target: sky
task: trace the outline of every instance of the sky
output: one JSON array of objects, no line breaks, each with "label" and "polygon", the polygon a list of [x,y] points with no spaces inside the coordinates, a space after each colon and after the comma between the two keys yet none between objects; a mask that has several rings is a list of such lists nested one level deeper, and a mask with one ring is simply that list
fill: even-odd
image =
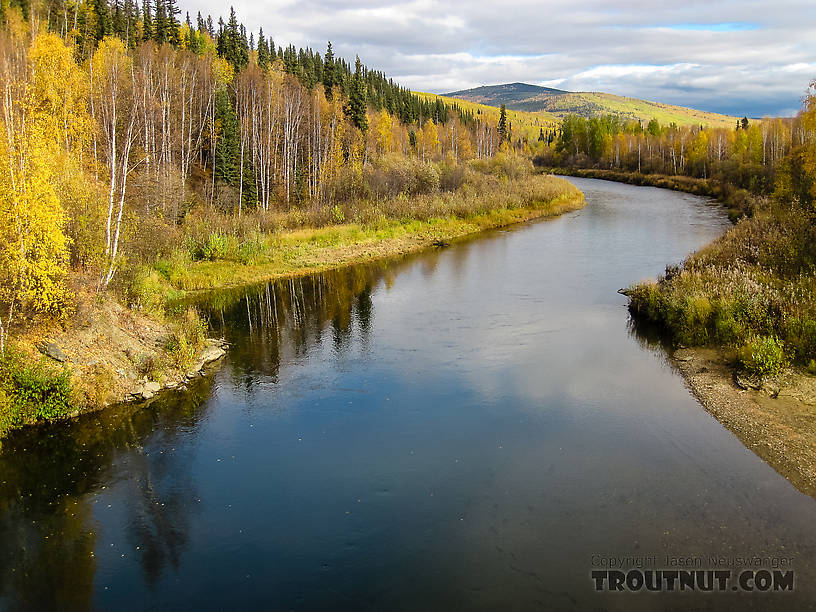
[{"label": "sky", "polygon": [[[416,90],[437,93],[510,82],[522,82],[575,91],[600,91],[741,116],[790,115],[798,111],[809,83],[816,78],[816,0],[675,0],[671,2],[638,0],[611,1],[589,0],[484,1],[392,0],[233,0],[240,21],[254,32],[260,27],[279,44],[323,50],[330,39],[336,54],[352,61],[357,54],[367,66],[382,70],[400,84]],[[195,21],[196,11],[228,17],[228,7],[214,0],[182,0],[181,5]]]}]

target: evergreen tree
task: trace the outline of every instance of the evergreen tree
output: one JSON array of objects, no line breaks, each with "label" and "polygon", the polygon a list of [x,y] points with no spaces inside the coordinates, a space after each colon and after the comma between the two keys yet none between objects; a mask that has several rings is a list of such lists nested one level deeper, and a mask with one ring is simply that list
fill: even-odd
[{"label": "evergreen tree", "polygon": [[355,64],[355,72],[351,80],[349,91],[348,102],[345,108],[345,112],[355,126],[364,133],[368,130],[368,125],[366,113],[367,107],[367,96],[366,83],[364,79],[361,62],[358,55]]},{"label": "evergreen tree", "polygon": [[136,39],[137,25],[139,18],[139,12],[136,0],[125,0],[124,5],[124,15],[125,19],[124,28],[124,39],[126,43],[130,48],[134,48],[138,42]]},{"label": "evergreen tree", "polygon": [[223,21],[219,20],[219,28],[218,43],[217,47],[219,55],[229,62],[234,68],[236,72],[240,72],[248,63],[248,56],[249,54],[248,43],[245,36],[245,29],[242,34],[242,27],[238,22],[234,8],[231,8],[230,18],[228,23],[224,26]]},{"label": "evergreen tree", "polygon": [[327,98],[331,100],[333,87],[338,84],[337,81],[334,56],[330,40],[327,45],[327,50],[324,57],[323,74],[323,83]]},{"label": "evergreen tree", "polygon": [[222,89],[216,94],[215,107],[215,120],[220,127],[215,152],[215,179],[223,183],[232,186],[236,186],[239,178],[240,152],[240,146],[237,116],[233,109],[228,91]]},{"label": "evergreen tree", "polygon": [[[242,206],[245,210],[248,209],[256,208],[258,203],[258,193],[254,166],[252,156],[245,154],[244,157],[241,194]],[[240,151],[237,160],[240,165]]]},{"label": "evergreen tree", "polygon": [[266,70],[270,63],[270,56],[269,49],[262,27],[259,32],[258,43],[258,64],[262,69]]},{"label": "evergreen tree", "polygon": [[226,35],[225,25],[222,18],[219,17],[218,26],[217,38],[216,43],[216,50],[218,55],[223,58],[226,58],[227,49],[228,43],[228,39]]},{"label": "evergreen tree", "polygon": [[111,17],[107,0],[92,0],[91,5],[95,20],[94,39],[98,44],[104,37],[113,33]]},{"label": "evergreen tree", "polygon": [[181,12],[177,5],[177,0],[165,0],[166,12],[166,31],[167,41],[175,48],[180,48],[182,40],[181,42],[180,24],[177,17]]},{"label": "evergreen tree", "polygon": [[747,130],[749,126],[749,120],[746,118],[748,117],[743,117],[741,121],[741,126],[743,130]]},{"label": "evergreen tree", "polygon": [[153,21],[151,11],[150,0],[143,0],[143,13],[142,34],[143,42],[153,39],[154,33]]},{"label": "evergreen tree", "polygon": [[155,13],[153,23],[153,39],[158,45],[168,42],[168,25],[167,10],[165,0],[155,0]]},{"label": "evergreen tree", "polygon": [[508,135],[508,128],[506,107],[503,103],[500,108],[500,116],[498,126],[498,132],[501,140],[505,140]]},{"label": "evergreen tree", "polygon": [[126,25],[124,17],[124,12],[121,5],[120,0],[114,0],[111,15],[111,25],[112,33],[117,36],[122,40],[126,40],[125,31],[125,27]]}]

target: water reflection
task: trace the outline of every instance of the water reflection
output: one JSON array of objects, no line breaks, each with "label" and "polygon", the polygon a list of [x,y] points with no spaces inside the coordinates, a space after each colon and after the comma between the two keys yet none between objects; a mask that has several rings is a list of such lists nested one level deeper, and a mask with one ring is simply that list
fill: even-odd
[{"label": "water reflection", "polygon": [[[196,487],[188,466],[172,457],[183,431],[197,427],[203,415],[204,399],[210,394],[212,381],[201,379],[186,393],[177,393],[147,407],[121,406],[82,418],[75,422],[20,432],[5,442],[0,457],[0,608],[23,609],[91,609],[99,549],[120,537],[105,531],[106,517],[117,513],[126,527],[129,550],[135,550],[148,585],[158,579],[167,564],[178,567],[187,542],[190,513],[195,511]],[[115,500],[101,499],[104,491],[116,490]]]},{"label": "water reflection", "polygon": [[[67,424],[13,436],[0,455],[0,608],[56,607],[113,609],[188,608],[362,609],[651,609],[667,600],[597,597],[588,578],[590,554],[786,552],[797,558],[803,586],[787,603],[808,601],[807,580],[814,576],[816,507],[747,450],[698,406],[670,367],[654,331],[629,323],[619,288],[658,272],[716,235],[722,215],[687,196],[589,181],[582,184],[591,206],[559,219],[488,234],[473,242],[394,261],[198,297],[214,332],[233,344],[222,367],[187,393],[165,397],[145,408],[123,406]],[[704,609],[771,608],[778,600],[722,597],[669,602]]]},{"label": "water reflection", "polygon": [[356,337],[364,345],[368,343],[374,311],[372,288],[387,277],[394,279],[395,270],[381,264],[328,272],[308,277],[283,280],[227,292],[214,293],[197,302],[207,315],[213,334],[227,338],[233,346],[230,356],[233,372],[248,389],[256,382],[254,375],[261,375],[274,382],[278,381],[279,370],[283,361],[308,360],[311,353],[318,350],[328,341],[337,353],[342,353]]}]

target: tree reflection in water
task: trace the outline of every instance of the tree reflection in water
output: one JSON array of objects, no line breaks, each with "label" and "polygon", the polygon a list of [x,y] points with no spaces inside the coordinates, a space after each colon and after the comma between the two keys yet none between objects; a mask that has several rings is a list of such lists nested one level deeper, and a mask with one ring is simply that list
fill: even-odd
[{"label": "tree reflection in water", "polygon": [[[195,453],[176,452],[191,443],[185,433],[197,428],[206,415],[214,380],[212,376],[195,381],[187,391],[162,395],[149,405],[120,405],[73,421],[21,431],[7,440],[0,453],[0,608],[43,609],[92,609],[98,560],[106,546],[124,536],[128,550],[137,552],[144,582],[155,585],[170,568],[180,568],[189,539],[192,514],[202,511],[192,464]],[[329,338],[335,352],[345,351],[356,332],[366,347],[373,317],[372,290],[378,281],[393,282],[394,271],[383,264],[352,268],[207,295],[198,305],[208,314],[213,333],[228,338],[234,347],[230,354],[232,383],[252,393],[253,375],[260,374],[276,383],[281,364],[306,358]],[[100,508],[111,502],[111,495],[119,508]]]}]

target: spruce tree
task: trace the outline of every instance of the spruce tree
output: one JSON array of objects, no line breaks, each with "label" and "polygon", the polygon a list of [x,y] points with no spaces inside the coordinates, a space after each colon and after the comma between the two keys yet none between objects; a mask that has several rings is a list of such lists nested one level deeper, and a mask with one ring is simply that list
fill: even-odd
[{"label": "spruce tree", "polygon": [[166,5],[165,0],[155,0],[155,13],[153,23],[153,40],[160,45],[168,41],[168,23]]},{"label": "spruce tree", "polygon": [[328,40],[327,49],[324,57],[323,70],[323,84],[325,89],[326,97],[331,100],[333,87],[338,84],[337,80],[334,56],[331,42]]},{"label": "spruce tree", "polygon": [[153,21],[151,11],[150,0],[143,0],[142,40],[142,43],[153,39],[154,33]]},{"label": "spruce tree", "polygon": [[215,157],[215,179],[230,186],[237,186],[239,175],[240,156],[238,122],[228,92],[222,89],[216,94],[215,107],[215,118],[220,126],[220,131],[216,142]]},{"label": "spruce tree", "polygon": [[110,12],[107,0],[92,0],[91,5],[94,15],[95,20],[94,39],[98,44],[105,36],[113,33]]},{"label": "spruce tree", "polygon": [[[256,208],[258,203],[258,193],[254,166],[252,156],[245,153],[243,166],[241,194],[242,206],[245,210]],[[237,161],[240,165],[240,151],[239,149]]]},{"label": "spruce tree", "polygon": [[508,131],[507,116],[506,107],[503,103],[500,108],[500,116],[498,126],[498,131],[500,138],[502,141],[506,139],[508,135]]},{"label": "spruce tree", "polygon": [[355,126],[364,133],[368,130],[368,126],[366,113],[367,107],[367,90],[366,83],[363,76],[361,62],[358,55],[355,64],[355,72],[351,80],[349,91],[348,102],[345,108],[345,112]]},{"label": "spruce tree", "polygon": [[258,64],[262,69],[266,70],[270,63],[270,54],[266,39],[263,32],[262,27],[259,32],[258,43]]},{"label": "spruce tree", "polygon": [[122,40],[125,40],[125,25],[124,14],[120,0],[114,0],[112,9],[111,20],[111,32]]},{"label": "spruce tree", "polygon": [[177,0],[165,0],[166,12],[166,31],[167,41],[175,48],[179,48],[181,45],[180,23],[177,17],[181,12],[177,5]]}]

